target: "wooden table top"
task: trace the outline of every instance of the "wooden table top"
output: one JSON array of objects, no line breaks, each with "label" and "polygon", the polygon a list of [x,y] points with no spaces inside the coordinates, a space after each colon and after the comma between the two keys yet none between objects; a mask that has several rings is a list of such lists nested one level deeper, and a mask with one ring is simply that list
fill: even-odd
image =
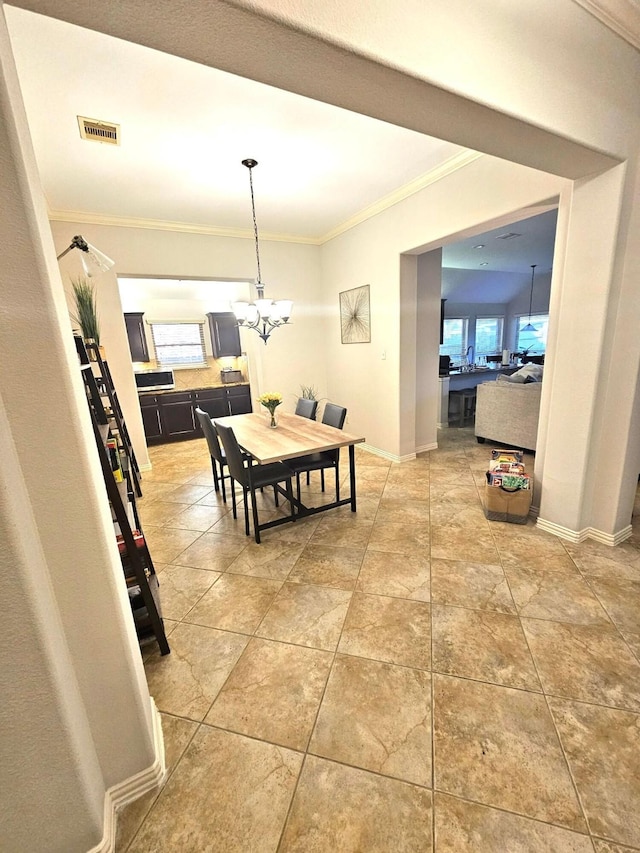
[{"label": "wooden table top", "polygon": [[268,413],[265,408],[265,412],[237,415],[213,419],[224,426],[231,427],[239,444],[262,465],[269,463],[364,442],[366,438],[351,435],[333,427],[294,414],[277,413],[278,426],[274,429],[270,427]]}]

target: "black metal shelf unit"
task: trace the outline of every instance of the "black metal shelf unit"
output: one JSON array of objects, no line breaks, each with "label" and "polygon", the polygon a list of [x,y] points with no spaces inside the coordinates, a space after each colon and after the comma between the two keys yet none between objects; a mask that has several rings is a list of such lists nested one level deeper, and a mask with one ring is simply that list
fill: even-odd
[{"label": "black metal shelf unit", "polygon": [[[107,361],[103,360],[99,347],[93,343],[86,343],[78,336],[74,336],[85,380],[85,388],[88,380],[93,380],[95,387],[87,390],[92,406],[105,416],[105,423],[109,424],[111,433],[117,440],[120,453],[125,455],[137,497],[141,497],[142,493],[140,485],[140,472],[132,443],[126,425]],[[96,372],[92,369],[95,364]]]},{"label": "black metal shelf unit", "polygon": [[[163,656],[170,652],[161,615],[158,578],[139,521],[135,495],[141,495],[139,470],[128,438],[128,434],[106,362],[101,359],[97,365],[99,376],[94,375],[84,341],[78,336],[74,336],[79,358],[107,495],[112,509],[112,516],[120,531],[116,535],[126,584],[137,634],[140,641],[155,639]],[[108,449],[109,440],[117,436],[115,454]],[[126,508],[132,509],[133,527]],[[121,470],[122,476],[120,483],[116,478]],[[110,400],[107,408],[104,404],[105,399]]]}]

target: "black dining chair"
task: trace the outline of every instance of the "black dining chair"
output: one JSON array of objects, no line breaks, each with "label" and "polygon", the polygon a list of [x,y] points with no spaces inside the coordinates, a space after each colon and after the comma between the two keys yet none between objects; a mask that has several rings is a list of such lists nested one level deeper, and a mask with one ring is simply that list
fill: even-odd
[{"label": "black dining chair", "polygon": [[223,500],[226,504],[226,498],[225,479],[229,479],[232,492],[234,487],[230,473],[225,475],[224,470],[227,465],[227,462],[224,451],[220,445],[216,429],[208,413],[196,407],[195,412],[206,439],[211,459],[215,491],[219,492],[221,487]]},{"label": "black dining chair", "polygon": [[[226,461],[231,477],[243,488],[245,524],[246,536],[250,535],[248,507],[247,498],[250,493],[251,498],[255,543],[260,544],[260,530],[264,529],[265,525],[260,525],[256,500],[256,490],[268,486],[276,487],[280,483],[285,483],[286,495],[290,505],[291,511],[289,518],[294,521],[296,520],[293,498],[292,483],[293,473],[287,465],[281,462],[272,463],[261,465],[252,463],[250,458],[245,466],[245,455],[239,446],[232,428],[224,426],[214,421],[215,426],[225,452]],[[232,493],[233,518],[237,518],[235,488]]]},{"label": "black dining chair", "polygon": [[316,420],[316,416],[318,404],[318,401],[305,398],[299,398],[296,405],[295,414],[312,420]]},{"label": "black dining chair", "polygon": [[[324,470],[331,468],[335,468],[336,502],[339,498],[339,467],[340,449],[338,448],[287,460],[287,464],[296,475],[296,493],[298,501],[300,501],[300,474],[306,472],[308,484],[310,471],[319,470],[321,475],[321,488],[324,493],[325,487]],[[346,408],[327,402],[323,411],[322,423],[339,429],[343,428],[347,412]]]}]

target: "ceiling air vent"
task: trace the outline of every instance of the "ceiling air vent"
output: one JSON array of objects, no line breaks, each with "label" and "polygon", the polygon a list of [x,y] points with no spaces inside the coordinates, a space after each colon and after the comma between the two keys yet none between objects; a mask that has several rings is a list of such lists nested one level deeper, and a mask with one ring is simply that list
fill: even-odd
[{"label": "ceiling air vent", "polygon": [[108,122],[86,118],[78,115],[78,120],[81,138],[114,145],[120,145],[120,125]]},{"label": "ceiling air vent", "polygon": [[505,240],[516,238],[521,236],[521,234],[519,233],[513,232],[509,232],[504,234],[496,236],[495,240],[496,239]]}]

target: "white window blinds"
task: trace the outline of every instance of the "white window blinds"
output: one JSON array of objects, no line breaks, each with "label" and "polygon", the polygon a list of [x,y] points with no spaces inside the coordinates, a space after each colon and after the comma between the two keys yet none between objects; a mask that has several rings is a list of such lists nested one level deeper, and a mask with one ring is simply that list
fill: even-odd
[{"label": "white window blinds", "polygon": [[193,367],[206,366],[206,359],[204,339],[203,323],[191,322],[175,322],[173,323],[151,323],[151,328],[154,347],[158,364],[162,367],[188,366]]}]

